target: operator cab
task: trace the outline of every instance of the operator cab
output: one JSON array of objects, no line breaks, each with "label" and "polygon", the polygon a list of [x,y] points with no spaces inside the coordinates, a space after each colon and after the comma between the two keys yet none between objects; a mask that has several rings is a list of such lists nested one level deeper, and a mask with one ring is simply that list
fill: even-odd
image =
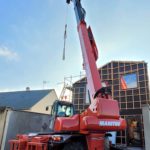
[{"label": "operator cab", "polygon": [[53,104],[51,111],[51,115],[57,117],[70,117],[74,115],[75,113],[74,109],[73,104],[69,102],[56,100]]},{"label": "operator cab", "polygon": [[75,113],[74,107],[72,103],[64,101],[57,100],[53,103],[51,111],[50,125],[49,127],[52,131],[54,128],[55,121],[57,117],[70,117],[74,115]]}]

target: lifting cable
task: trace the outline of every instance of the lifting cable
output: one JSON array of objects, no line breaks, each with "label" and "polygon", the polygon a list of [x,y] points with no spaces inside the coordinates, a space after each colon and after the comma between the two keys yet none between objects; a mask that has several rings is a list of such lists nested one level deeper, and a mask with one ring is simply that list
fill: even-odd
[{"label": "lifting cable", "polygon": [[62,59],[65,60],[65,56],[66,46],[67,32],[67,25],[68,11],[68,6],[66,6],[66,11],[65,22],[65,26],[64,37],[64,41],[63,54]]}]

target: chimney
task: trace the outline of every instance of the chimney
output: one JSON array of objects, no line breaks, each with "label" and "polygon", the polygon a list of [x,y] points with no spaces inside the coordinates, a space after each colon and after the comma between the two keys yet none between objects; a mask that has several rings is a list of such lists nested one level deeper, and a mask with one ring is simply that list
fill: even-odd
[{"label": "chimney", "polygon": [[26,91],[30,91],[30,87],[26,87]]}]

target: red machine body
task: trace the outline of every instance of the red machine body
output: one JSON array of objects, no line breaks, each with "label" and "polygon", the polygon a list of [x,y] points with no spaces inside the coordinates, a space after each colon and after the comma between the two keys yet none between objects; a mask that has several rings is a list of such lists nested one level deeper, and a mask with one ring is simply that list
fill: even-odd
[{"label": "red machine body", "polygon": [[73,115],[72,117],[57,117],[55,121],[54,130],[58,132],[61,131],[79,131],[79,132],[88,134],[95,131],[98,132],[115,131],[122,130],[126,128],[126,123],[124,119],[120,118],[118,104],[118,102],[114,100],[110,99],[100,98],[96,98],[94,102],[96,103],[94,104],[92,103],[85,111],[80,114]]},{"label": "red machine body", "polygon": [[[87,28],[85,20],[84,21],[85,16],[85,12],[81,5],[80,0],[72,0],[74,7],[78,25],[77,27],[79,35],[82,52],[85,70],[86,71],[88,86],[90,93],[91,103],[89,107],[85,111],[80,114],[76,114],[69,117],[63,116],[56,116],[54,123],[53,132],[46,135],[41,135],[35,136],[31,138],[27,138],[26,136],[19,136],[19,140],[25,139],[27,145],[32,145],[33,143],[37,146],[40,143],[44,143],[46,144],[51,142],[54,146],[53,140],[61,140],[62,136],[65,139],[69,138],[72,139],[72,137],[77,137],[81,135],[85,137],[87,145],[86,149],[91,150],[104,150],[104,145],[105,133],[109,131],[115,131],[124,130],[126,127],[126,122],[124,119],[120,118],[118,102],[112,99],[110,95],[110,90],[106,87],[102,87],[100,76],[96,65],[96,61],[98,58],[98,52],[97,48],[92,32],[91,27]],[[16,142],[10,141],[11,147]],[[71,0],[67,0],[67,3],[70,3]],[[82,142],[76,139],[75,142]],[[64,148],[66,143],[65,141],[63,144]],[[57,133],[61,134],[61,136],[58,136]],[[48,150],[46,149],[39,149],[40,150]],[[72,143],[72,140],[68,141]],[[23,150],[22,148],[17,150]],[[14,148],[10,150],[15,150]],[[71,133],[75,133],[74,135]]]}]

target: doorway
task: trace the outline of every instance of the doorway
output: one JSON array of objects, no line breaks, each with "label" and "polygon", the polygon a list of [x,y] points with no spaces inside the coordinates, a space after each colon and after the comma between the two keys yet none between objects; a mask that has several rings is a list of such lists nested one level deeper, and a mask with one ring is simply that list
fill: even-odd
[{"label": "doorway", "polygon": [[142,134],[141,123],[141,117],[139,116],[131,116],[133,117],[128,117],[127,120],[127,145],[130,146],[142,146],[142,136],[141,132]]}]

